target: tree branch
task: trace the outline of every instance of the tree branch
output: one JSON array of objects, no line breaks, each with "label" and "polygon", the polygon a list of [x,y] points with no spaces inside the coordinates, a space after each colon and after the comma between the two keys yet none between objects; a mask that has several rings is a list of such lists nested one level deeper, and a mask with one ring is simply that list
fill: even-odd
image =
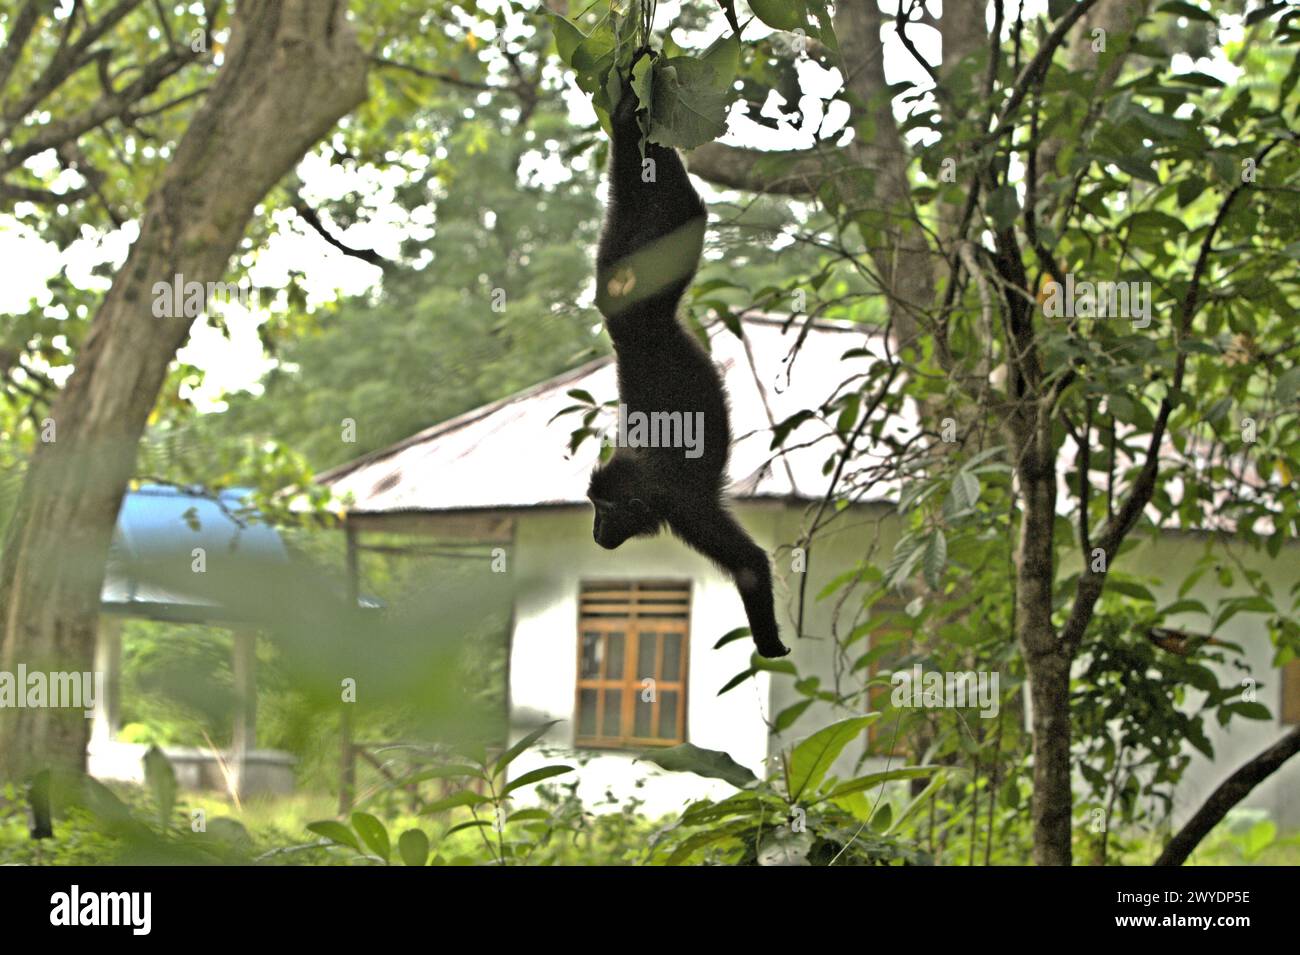
[{"label": "tree branch", "polygon": [[41,16],[52,12],[54,4],[51,0],[29,0],[13,20],[6,43],[0,51],[0,89],[4,88],[19,60],[27,42]]},{"label": "tree branch", "polygon": [[330,245],[347,255],[354,257],[387,271],[396,264],[372,250],[354,248],[347,245],[330,232],[322,222],[318,213],[299,196],[295,198],[293,207],[296,213],[319,235]]},{"label": "tree branch", "polygon": [[[1159,454],[1173,408],[1172,400],[1167,396],[1161,399],[1141,469],[1120,506],[1107,523],[1097,545],[1104,553],[1103,571],[1093,571],[1090,558],[1086,555],[1083,569],[1078,579],[1074,603],[1061,632],[1061,641],[1070,652],[1079,645],[1103,590],[1110,564],[1127,535],[1137,523],[1154,493],[1159,471]],[[1181,391],[1186,369],[1187,352],[1180,347],[1202,303],[1201,288],[1213,249],[1213,243],[1234,202],[1248,184],[1243,181],[1229,191],[1202,240],[1187,290],[1180,307],[1180,322],[1174,333],[1178,351],[1170,389],[1171,394]],[[1256,166],[1260,165],[1272,150],[1289,137],[1277,137],[1256,156]]]},{"label": "tree branch", "polygon": [[1281,739],[1239,768],[1220,784],[1179,832],[1171,839],[1153,865],[1158,866],[1181,866],[1200,843],[1226,815],[1260,783],[1271,775],[1300,750],[1300,726],[1297,726]]},{"label": "tree branch", "polygon": [[701,145],[689,153],[686,163],[690,172],[718,186],[763,194],[805,197],[812,196],[827,174],[831,154],[827,151],[807,150],[783,152],[728,146],[715,141]]}]

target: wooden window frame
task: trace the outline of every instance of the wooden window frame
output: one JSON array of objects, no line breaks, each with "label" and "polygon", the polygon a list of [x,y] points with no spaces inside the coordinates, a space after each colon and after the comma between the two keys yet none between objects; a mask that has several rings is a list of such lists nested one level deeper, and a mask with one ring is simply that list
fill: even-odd
[{"label": "wooden window frame", "polygon": [[[573,744],[575,748],[609,750],[669,747],[687,742],[690,632],[692,615],[692,588],[690,580],[588,580],[580,582],[577,615]],[[656,640],[655,667],[656,692],[649,722],[653,730],[660,725],[660,710],[665,692],[678,693],[677,719],[673,738],[635,736],[636,703],[642,690],[641,679],[636,672],[639,664],[640,638],[643,634],[680,634],[680,677],[676,680],[659,679],[663,666],[664,640]],[[609,653],[602,654],[599,677],[582,677],[584,637],[589,632],[624,633],[623,672],[617,676],[604,674]],[[626,612],[621,616],[595,617],[584,615],[584,598],[591,594],[614,593],[628,591],[633,599],[604,608],[611,612],[621,608]],[[682,614],[678,616],[648,615],[655,606],[644,604],[636,598],[670,592],[683,593]],[[606,697],[609,690],[621,691],[618,736],[604,735]],[[596,690],[595,735],[582,735],[583,690]]]},{"label": "wooden window frame", "polygon": [[1295,725],[1300,722],[1300,658],[1288,661],[1280,667],[1279,724],[1284,725]]}]

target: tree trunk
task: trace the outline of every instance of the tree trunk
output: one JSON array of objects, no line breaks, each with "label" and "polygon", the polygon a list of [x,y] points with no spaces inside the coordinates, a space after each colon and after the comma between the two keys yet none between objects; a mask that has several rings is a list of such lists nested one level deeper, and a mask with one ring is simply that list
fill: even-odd
[{"label": "tree trunk", "polygon": [[1060,640],[1052,621],[1053,591],[1055,576],[1054,531],[1057,489],[1051,423],[1044,415],[1035,427],[1036,404],[1023,399],[1012,416],[1007,442],[1014,450],[1023,509],[1016,554],[1016,635],[1025,660],[1030,692],[1034,781],[1032,804],[1033,852],[1036,865],[1071,865],[1072,859],[1069,683],[1072,653]]},{"label": "tree trunk", "polygon": [[1032,807],[1033,855],[1035,865],[1068,866],[1072,864],[1071,824],[1072,805],[1070,749],[1071,733],[1069,710],[1069,660],[1060,652],[1036,657],[1026,653],[1032,715],[1033,787]]},{"label": "tree trunk", "polygon": [[[55,439],[36,446],[0,560],[0,669],[88,671],[92,666],[94,638],[105,560],[120,503],[133,470],[138,444],[173,357],[188,335],[191,318],[154,318],[154,283],[220,281],[258,202],[338,120],[366,98],[366,60],[348,23],[346,0],[243,0],[236,13],[225,62],[208,96],[177,145],[174,159],[147,200],[138,238],[93,321],[69,381],[51,409]],[[6,709],[0,722],[0,778],[11,778],[45,764],[82,770],[89,725],[79,709]]]}]

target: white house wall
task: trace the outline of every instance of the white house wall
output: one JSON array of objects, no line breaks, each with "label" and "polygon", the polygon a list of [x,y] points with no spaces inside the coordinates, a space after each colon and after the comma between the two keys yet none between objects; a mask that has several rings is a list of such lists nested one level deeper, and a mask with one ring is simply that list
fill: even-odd
[{"label": "white house wall", "polygon": [[[1274,647],[1269,638],[1265,615],[1244,613],[1234,616],[1216,632],[1215,636],[1243,647],[1251,676],[1257,681],[1256,699],[1274,714],[1269,721],[1234,718],[1226,728],[1211,718],[1205,725],[1215,756],[1213,761],[1187,746],[1193,757],[1175,798],[1174,823],[1181,824],[1239,766],[1278,740],[1289,728],[1278,723],[1281,706],[1281,671],[1272,666]],[[1140,547],[1122,557],[1119,566],[1160,577],[1161,583],[1152,589],[1162,606],[1176,601],[1178,589],[1204,550],[1206,537],[1187,534],[1168,534],[1155,541],[1144,541]],[[1265,809],[1284,830],[1300,827],[1300,760],[1292,759],[1252,792],[1241,806]],[[1300,579],[1300,548],[1288,546],[1275,560],[1237,544],[1232,550],[1246,567],[1262,571],[1280,607],[1289,603],[1291,589]],[[1188,596],[1201,601],[1214,613],[1216,600],[1245,594],[1243,576],[1220,547],[1215,549],[1221,563],[1233,570],[1236,580],[1231,591],[1221,588],[1214,573],[1203,575]],[[1182,615],[1171,619],[1170,625],[1207,633],[1211,622],[1201,615]],[[1234,669],[1219,669],[1220,682],[1238,682],[1245,674]],[[1197,705],[1204,699],[1205,693],[1189,688],[1189,696]]]},{"label": "white house wall", "polygon": [[[746,621],[735,587],[707,563],[670,536],[628,543],[612,554],[601,550],[591,541],[589,512],[565,509],[520,515],[515,551],[515,572],[519,581],[510,669],[513,735],[516,739],[544,720],[562,720],[545,739],[555,749],[551,757],[533,753],[515,762],[512,777],[558,759],[586,761],[578,777],[583,802],[594,806],[611,793],[619,800],[636,795],[650,815],[673,813],[695,797],[728,795],[731,787],[686,774],[667,774],[620,751],[572,748],[577,646],[578,593],[582,581],[669,578],[692,580],[687,740],[701,747],[722,750],[758,774],[764,772],[764,759],[810,732],[850,713],[820,704],[813,705],[784,735],[770,738],[764,721],[801,699],[788,676],[770,680],[765,673],[720,697],[716,691],[747,666],[751,647],[747,640],[713,651],[717,638]],[[815,600],[821,589],[874,546],[873,561],[884,565],[898,535],[898,522],[883,508],[869,508],[841,517],[835,531],[816,546],[810,560],[804,640],[793,638],[799,576],[791,570],[791,554],[776,549],[797,540],[803,508],[749,503],[737,511],[761,545],[774,554],[779,623],[801,676],[820,676],[825,687],[833,684],[832,625],[835,599]],[[1216,751],[1212,762],[1196,752],[1176,796],[1175,823],[1183,821],[1229,773],[1280,737],[1281,673],[1271,666],[1272,648],[1262,615],[1238,614],[1217,635],[1242,646],[1257,684],[1257,699],[1276,715],[1270,722],[1234,719],[1227,729],[1210,720],[1205,729]],[[1170,533],[1155,541],[1145,540],[1121,558],[1120,568],[1161,578],[1153,590],[1162,604],[1170,603],[1204,547],[1203,536]],[[1285,828],[1300,826],[1300,762],[1293,761],[1248,796],[1243,805],[1265,809]],[[1287,548],[1277,560],[1236,548],[1244,564],[1263,570],[1278,597],[1285,597],[1300,575],[1295,548]],[[1208,573],[1191,594],[1213,610],[1214,599],[1227,595]],[[848,748],[832,769],[843,778],[852,773],[862,745]],[[1167,622],[1196,632],[1208,630],[1207,619],[1186,615]],[[1237,670],[1223,670],[1221,680],[1238,680]],[[861,772],[880,769],[880,760],[871,760]],[[854,624],[843,618],[838,629],[846,633]]]},{"label": "white house wall", "polygon": [[[782,630],[801,678],[818,676],[824,689],[836,687],[834,644],[836,632],[843,638],[855,625],[852,600],[837,613],[841,590],[819,601],[818,596],[831,581],[868,556],[879,567],[887,563],[899,534],[898,522],[890,506],[868,506],[839,514],[827,527],[807,556],[803,639],[794,639],[800,575],[792,570],[792,554],[779,552],[774,563]],[[818,702],[805,709],[793,726],[771,740],[773,753],[831,722],[864,713]],[[800,539],[801,529],[810,516],[803,507],[789,507],[780,518],[774,529],[788,547]],[[779,677],[772,682],[771,703],[773,715],[807,698],[797,692],[790,677]],[[844,780],[851,777],[866,744],[865,737],[844,749],[830,771]],[[862,684],[864,677],[860,674],[841,674],[839,689],[844,692]],[[858,772],[870,772],[883,768],[883,761],[871,760]],[[854,656],[866,649],[860,644]],[[864,591],[858,590],[855,595],[860,600]]]},{"label": "white house wall", "polygon": [[[598,580],[679,579],[692,581],[687,706],[687,740],[700,747],[722,750],[757,774],[763,774],[767,747],[766,708],[769,689],[767,675],[719,697],[716,692],[749,664],[750,641],[738,641],[718,650],[711,649],[720,636],[745,623],[742,604],[733,586],[708,563],[670,536],[628,542],[614,552],[603,551],[592,541],[590,511],[565,509],[520,515],[514,551],[514,573],[518,582],[510,663],[512,742],[546,720],[561,720],[545,738],[547,752],[530,751],[511,765],[511,777],[552,762],[586,761],[577,777],[580,797],[589,807],[604,801],[608,791],[621,801],[634,796],[645,801],[643,811],[652,816],[678,812],[694,798],[729,795],[729,785],[683,773],[664,773],[650,763],[636,763],[629,753],[610,750],[573,747],[577,660],[578,597],[581,583]],[[741,518],[756,531],[766,518],[748,513]]]}]

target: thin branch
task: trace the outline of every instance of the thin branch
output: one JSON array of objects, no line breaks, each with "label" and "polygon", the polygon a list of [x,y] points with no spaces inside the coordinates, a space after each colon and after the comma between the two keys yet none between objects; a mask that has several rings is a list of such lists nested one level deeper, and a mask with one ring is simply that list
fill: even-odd
[{"label": "thin branch", "polygon": [[369,59],[371,63],[381,67],[397,69],[407,72],[425,79],[435,80],[471,90],[493,92],[503,89],[480,81],[466,80],[455,74],[442,71],[432,71],[414,65],[392,60],[378,55],[371,55]]},{"label": "thin branch", "polygon": [[392,268],[395,264],[373,250],[353,248],[340,240],[322,223],[318,213],[299,196],[295,198],[293,206],[296,213],[319,235],[330,245],[347,255],[354,257],[385,270]]},{"label": "thin branch", "polygon": [[898,9],[894,19],[896,32],[901,42],[917,64],[925,70],[934,85],[936,91],[940,91],[940,82],[935,68],[920,55],[913,42],[907,34],[905,27],[913,22],[912,14],[917,5],[916,0],[912,0],[906,13],[903,9],[903,0],[898,0]]},{"label": "thin branch", "polygon": [[1064,16],[1046,39],[1035,56],[1019,75],[1012,89],[1012,94],[1003,108],[998,126],[985,137],[985,142],[996,142],[1011,128],[1015,121],[1014,113],[1032,86],[1041,82],[1041,75],[1045,75],[1055,53],[1064,41],[1069,30],[1096,4],[1097,0],[1081,0]]}]

